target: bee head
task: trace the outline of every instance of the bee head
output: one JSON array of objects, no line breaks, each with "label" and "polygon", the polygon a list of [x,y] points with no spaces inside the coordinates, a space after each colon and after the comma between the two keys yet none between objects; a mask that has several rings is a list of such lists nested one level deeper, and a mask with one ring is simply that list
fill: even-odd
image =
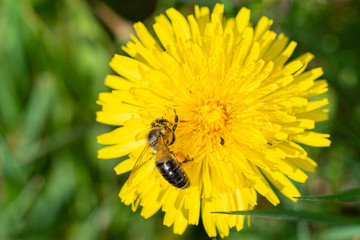
[{"label": "bee head", "polygon": [[162,119],[158,119],[152,122],[151,124],[152,128],[159,127],[161,127],[171,129],[173,124],[168,121],[168,120],[161,118]]}]

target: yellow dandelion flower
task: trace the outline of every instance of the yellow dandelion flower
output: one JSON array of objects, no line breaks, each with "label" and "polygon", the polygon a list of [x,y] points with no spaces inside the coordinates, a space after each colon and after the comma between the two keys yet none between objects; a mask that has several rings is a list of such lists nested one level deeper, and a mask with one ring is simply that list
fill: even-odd
[{"label": "yellow dandelion flower", "polygon": [[[163,225],[172,226],[175,234],[182,234],[189,224],[198,225],[200,216],[208,236],[228,236],[230,228],[235,227],[238,231],[243,228],[244,216],[211,214],[215,211],[229,211],[252,210],[257,203],[257,192],[276,205],[279,200],[269,183],[278,188],[280,192],[292,200],[301,195],[291,181],[305,182],[307,176],[304,171],[314,172],[317,165],[300,144],[321,147],[330,145],[329,135],[311,131],[316,122],[327,120],[327,109],[322,108],[329,103],[325,97],[317,101],[313,97],[328,91],[327,80],[317,80],[323,73],[321,68],[304,71],[314,56],[308,53],[288,62],[297,44],[282,34],[278,35],[270,30],[273,21],[263,16],[254,28],[249,21],[250,9],[242,8],[235,18],[226,19],[223,15],[224,6],[218,3],[212,12],[206,7],[195,6],[195,14],[185,17],[173,8],[166,10],[166,16],[162,14],[156,17],[153,27],[157,39],[153,37],[141,22],[134,24],[137,36],[121,48],[130,56],[115,55],[109,64],[120,76],[108,75],[104,83],[115,90],[110,93],[100,93],[98,102],[103,108],[97,114],[97,122],[118,126],[114,131],[98,136],[98,143],[108,145],[98,152],[99,158],[115,158],[128,155],[128,158],[115,167],[116,174],[121,174],[132,170],[136,161],[141,158],[142,163],[132,175],[132,180],[122,187],[119,196],[126,205],[132,205],[134,211],[141,204],[141,216],[148,218],[161,209],[165,213]],[[188,178],[190,185],[182,189],[172,186],[161,174],[154,163],[160,155],[180,161],[179,152],[189,160],[178,164]],[[165,129],[157,143],[163,146],[161,151],[157,148],[144,152],[148,143],[148,133],[155,128]],[[158,119],[167,120],[167,126],[162,126]],[[177,124],[172,144],[172,127]]]}]

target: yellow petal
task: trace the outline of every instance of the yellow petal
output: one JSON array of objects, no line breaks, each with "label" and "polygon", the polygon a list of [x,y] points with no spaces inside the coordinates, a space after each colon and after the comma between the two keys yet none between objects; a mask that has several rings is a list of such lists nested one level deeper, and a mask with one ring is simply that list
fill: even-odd
[{"label": "yellow petal", "polygon": [[320,100],[309,102],[309,103],[306,109],[306,111],[312,111],[324,106],[328,104],[329,104],[329,102],[327,98],[325,98]]},{"label": "yellow petal", "polygon": [[235,18],[236,23],[237,31],[239,34],[243,33],[243,32],[249,24],[250,16],[250,10],[244,7],[242,7],[238,13]]},{"label": "yellow petal", "polygon": [[247,65],[257,60],[258,60],[260,53],[260,47],[259,43],[255,42],[252,47],[249,53],[249,54],[246,59],[245,64],[246,65]]},{"label": "yellow petal", "polygon": [[275,64],[275,65],[282,66],[291,56],[295,49],[297,45],[297,43],[293,41],[291,41],[286,48],[286,49],[281,52],[279,56],[278,56],[273,60]]},{"label": "yellow petal", "polygon": [[207,233],[209,237],[214,237],[216,236],[215,219],[215,215],[210,212],[212,211],[216,211],[214,208],[213,203],[209,200],[207,200],[203,198],[202,205],[203,208],[202,213],[202,219],[205,230]]},{"label": "yellow petal", "polygon": [[273,22],[273,20],[267,19],[269,18],[263,16],[261,18],[256,26],[254,35],[254,39],[255,41],[259,39],[271,26]]},{"label": "yellow petal", "polygon": [[[301,195],[297,189],[290,180],[281,173],[280,172],[276,172],[271,174],[267,171],[264,171],[264,173],[269,180],[276,188],[280,190],[280,192],[290,199],[291,200],[295,202],[297,201],[297,199],[293,197],[297,197],[301,196]],[[275,176],[275,178],[272,177]]]},{"label": "yellow petal", "polygon": [[130,142],[135,140],[135,135],[142,130],[141,128],[121,127],[116,129],[111,132],[100,135],[97,138],[98,143],[101,144],[111,145],[112,144],[118,144]]},{"label": "yellow petal", "polygon": [[305,150],[299,145],[291,141],[284,141],[276,145],[277,149],[278,148],[286,154],[286,157],[295,158],[306,158],[307,154]]},{"label": "yellow petal", "polygon": [[295,181],[304,183],[307,180],[308,176],[296,166],[287,161],[281,160],[279,162],[279,167],[280,171],[290,178],[294,180]]},{"label": "yellow petal", "polygon": [[134,28],[139,38],[146,48],[151,49],[149,50],[155,49],[159,50],[161,49],[157,42],[148,31],[144,24],[140,22],[138,22],[134,24]]},{"label": "yellow petal", "polygon": [[312,69],[298,76],[296,76],[295,81],[296,82],[300,82],[308,80],[314,80],[318,78],[323,75],[323,71],[322,68],[314,68],[316,69]]},{"label": "yellow petal", "polygon": [[186,19],[182,14],[173,8],[169,8],[171,9],[166,10],[166,14],[168,15],[172,22],[172,24],[174,31],[175,34],[178,39],[190,39],[191,35],[190,28]]},{"label": "yellow petal", "polygon": [[107,75],[105,79],[105,85],[106,85],[114,89],[123,90],[128,90],[131,88],[136,86],[137,85],[133,82],[129,81],[126,79],[119,76],[111,75]]},{"label": "yellow petal", "polygon": [[330,111],[327,109],[323,109],[321,110],[317,110],[309,112],[298,113],[296,116],[298,117],[296,118],[311,119],[317,122],[328,120],[329,118],[328,114],[326,114]]},{"label": "yellow petal", "polygon": [[290,158],[286,160],[288,161],[300,168],[306,171],[311,172],[315,172],[317,165],[317,163],[308,157],[304,158]]},{"label": "yellow petal", "polygon": [[203,34],[204,33],[206,24],[210,21],[210,11],[208,7],[201,7],[201,8],[197,5],[195,5],[195,16],[199,25],[199,29],[201,34]]},{"label": "yellow petal", "polygon": [[124,156],[128,154],[134,150],[135,149],[141,146],[145,146],[145,140],[141,140],[143,141],[131,142],[130,142],[123,144],[118,144],[113,146],[105,147],[99,150],[98,153],[98,158],[105,159],[110,159]]},{"label": "yellow petal", "polygon": [[127,120],[131,119],[133,117],[137,117],[134,114],[126,112],[97,112],[96,115],[96,121],[99,122],[111,125],[118,126],[123,125],[123,123]]},{"label": "yellow petal", "polygon": [[275,59],[284,49],[288,43],[289,39],[288,37],[287,37],[283,34],[279,34],[275,41],[273,43],[270,47],[268,51],[266,52],[265,57],[269,57],[271,59]]},{"label": "yellow petal", "polygon": [[202,44],[200,31],[198,23],[193,15],[189,15],[188,18],[188,19],[190,26],[192,37],[194,43],[198,43],[200,45]]},{"label": "yellow petal", "polygon": [[314,96],[319,95],[328,91],[328,84],[326,80],[317,80],[312,87],[305,92],[304,91],[303,97],[305,97],[309,98]]},{"label": "yellow petal", "polygon": [[125,160],[124,160],[115,167],[114,169],[117,175],[120,175],[129,171],[132,170],[133,167],[135,163],[135,161],[129,158]]},{"label": "yellow petal", "polygon": [[292,136],[292,140],[296,142],[311,146],[320,147],[326,147],[330,146],[331,142],[328,138],[331,136],[328,134],[324,134],[313,132],[308,131],[306,132]]},{"label": "yellow petal", "polygon": [[165,28],[158,23],[155,23],[153,26],[154,30],[160,41],[162,45],[165,49],[168,49],[170,45],[173,45],[175,40],[174,41],[174,36],[173,32],[168,32],[164,29]]},{"label": "yellow petal", "polygon": [[304,63],[303,64],[302,68],[301,68],[294,74],[295,76],[299,75],[305,70],[308,65],[308,64],[314,57],[314,55],[310,53],[306,53],[296,59],[294,60],[299,60]]},{"label": "yellow petal", "polygon": [[175,220],[173,232],[176,234],[183,234],[186,229],[188,225],[188,222],[185,216],[183,214],[185,213],[182,211],[178,213]]},{"label": "yellow petal", "polygon": [[214,8],[211,14],[211,21],[214,21],[216,18],[216,21],[221,21],[223,20],[224,6],[223,4],[216,3]]},{"label": "yellow petal", "polygon": [[113,58],[110,63],[111,68],[119,74],[128,80],[138,82],[141,78],[140,72],[140,68],[144,69],[148,69],[148,66],[138,61],[128,57],[115,54]]}]

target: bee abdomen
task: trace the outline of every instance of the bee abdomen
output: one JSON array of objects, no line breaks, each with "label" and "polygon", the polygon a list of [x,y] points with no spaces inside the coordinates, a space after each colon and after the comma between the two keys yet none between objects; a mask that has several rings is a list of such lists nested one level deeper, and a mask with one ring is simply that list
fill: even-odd
[{"label": "bee abdomen", "polygon": [[189,187],[190,183],[190,182],[186,174],[183,170],[179,165],[176,160],[170,158],[170,160],[168,161],[162,162],[158,162],[157,161],[156,166],[158,170],[167,181],[173,186],[181,189]]}]

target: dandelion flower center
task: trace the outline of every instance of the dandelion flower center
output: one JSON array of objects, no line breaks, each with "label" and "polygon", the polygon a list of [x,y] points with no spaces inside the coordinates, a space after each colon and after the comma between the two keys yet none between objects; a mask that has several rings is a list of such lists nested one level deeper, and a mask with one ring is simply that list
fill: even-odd
[{"label": "dandelion flower center", "polygon": [[209,100],[209,101],[197,107],[195,113],[196,124],[200,130],[204,131],[207,133],[216,133],[221,131],[227,125],[230,118],[230,114],[227,110],[227,105],[223,103],[220,101],[213,100]]}]

